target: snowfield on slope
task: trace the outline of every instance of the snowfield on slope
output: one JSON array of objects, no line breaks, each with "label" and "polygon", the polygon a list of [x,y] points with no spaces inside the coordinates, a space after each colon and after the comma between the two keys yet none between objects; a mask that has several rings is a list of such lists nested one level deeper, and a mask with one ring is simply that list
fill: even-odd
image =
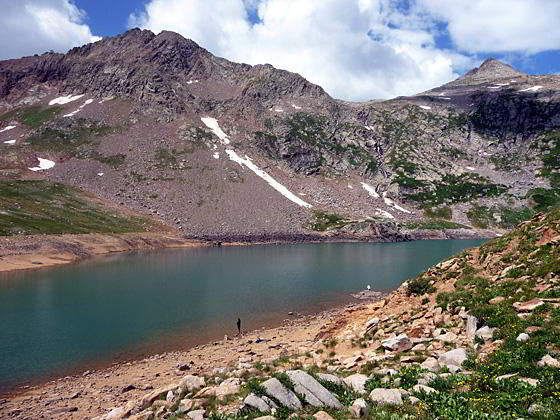
[{"label": "snowfield on slope", "polygon": [[51,106],[56,104],[63,105],[74,101],[79,99],[85,95],[83,94],[79,95],[69,95],[56,98],[50,101],[49,104]]},{"label": "snowfield on slope", "polygon": [[543,86],[537,85],[539,86],[535,86],[521,90],[517,91],[520,92],[535,92],[543,88]]},{"label": "snowfield on slope", "polygon": [[63,116],[64,117],[71,117],[75,115],[81,111],[87,105],[91,104],[93,101],[93,99],[89,99],[85,101],[79,108],[72,112]]},{"label": "snowfield on slope", "polygon": [[362,182],[361,184],[365,190],[369,193],[369,195],[375,198],[380,198],[379,194],[376,192],[375,188],[370,185],[366,183]]},{"label": "snowfield on slope", "polygon": [[34,171],[40,171],[49,169],[55,166],[55,162],[54,162],[50,160],[41,158],[37,158],[39,162],[39,164],[37,167],[29,168],[29,170]]},{"label": "snowfield on slope", "polygon": [[[312,206],[295,195],[268,174],[253,163],[250,157],[241,158],[233,149],[226,149],[225,152],[229,157],[233,161],[244,167],[248,168],[265,181],[273,188],[285,197],[300,206],[308,208],[311,208]],[[230,141],[227,136],[220,127],[216,119],[209,117],[200,118],[204,124],[213,131],[213,132],[220,140],[222,144],[226,145],[230,143]],[[214,158],[218,159],[220,154],[214,153]]]},{"label": "snowfield on slope", "polygon": [[0,129],[0,133],[16,128],[16,126],[8,126],[2,129]]},{"label": "snowfield on slope", "polygon": [[395,201],[387,197],[387,192],[384,192],[383,195],[383,199],[385,203],[385,204],[398,210],[405,213],[410,213],[412,212],[400,206],[394,202]]}]

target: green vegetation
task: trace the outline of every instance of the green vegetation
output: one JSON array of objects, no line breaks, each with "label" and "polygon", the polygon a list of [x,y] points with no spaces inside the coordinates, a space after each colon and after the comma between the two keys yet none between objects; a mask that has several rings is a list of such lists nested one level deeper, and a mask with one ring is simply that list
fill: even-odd
[{"label": "green vegetation", "polygon": [[491,207],[474,205],[467,213],[467,217],[475,227],[485,229],[494,226],[507,229],[514,227],[520,223],[531,218],[536,212],[532,209],[524,207],[515,209],[501,206]]},{"label": "green vegetation", "polygon": [[408,282],[407,292],[408,296],[415,295],[422,295],[436,291],[428,277],[419,276],[409,281]]},{"label": "green vegetation", "polygon": [[430,191],[424,191],[412,194],[403,194],[408,199],[419,202],[426,206],[439,205],[445,203],[467,202],[477,198],[485,198],[502,195],[508,189],[503,185],[494,184],[488,179],[475,174],[464,174],[459,176],[447,174],[443,176],[442,180],[435,185],[435,189]]},{"label": "green vegetation", "polygon": [[38,127],[44,123],[51,120],[61,113],[64,109],[58,106],[51,106],[47,107],[37,106],[31,106],[29,107],[19,108],[0,115],[0,121],[7,121],[16,120],[23,124],[33,128]]},{"label": "green vegetation", "polygon": [[530,198],[534,203],[534,209],[537,211],[544,211],[548,209],[558,207],[560,204],[560,189],[553,190],[541,188],[537,188],[529,191],[526,198]]},{"label": "green vegetation", "polygon": [[434,220],[422,222],[410,222],[403,225],[405,229],[415,230],[418,229],[436,230],[445,229],[465,229],[463,228],[469,229],[469,227],[464,225],[446,220],[438,219],[434,219]]},{"label": "green vegetation", "polygon": [[52,234],[75,233],[120,233],[145,231],[153,226],[152,222],[140,217],[125,216],[114,210],[95,202],[93,198],[75,188],[58,183],[43,181],[0,181],[0,235],[5,236],[20,234]]},{"label": "green vegetation", "polygon": [[424,215],[431,218],[442,219],[451,220],[452,218],[453,213],[451,208],[450,207],[442,206],[444,207],[426,208],[424,211]]},{"label": "green vegetation", "polygon": [[556,130],[548,133],[541,139],[540,146],[541,157],[543,165],[543,169],[541,171],[541,176],[547,177],[549,179],[551,187],[556,189],[560,188],[560,130]]},{"label": "green vegetation", "polygon": [[341,228],[353,222],[347,219],[342,215],[326,213],[321,211],[313,211],[314,220],[309,223],[308,227],[312,230],[320,232]]}]

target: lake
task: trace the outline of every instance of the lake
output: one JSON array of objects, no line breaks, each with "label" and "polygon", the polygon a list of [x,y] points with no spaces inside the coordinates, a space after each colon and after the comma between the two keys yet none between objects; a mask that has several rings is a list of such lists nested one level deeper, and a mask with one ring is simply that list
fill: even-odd
[{"label": "lake", "polygon": [[89,367],[107,365],[113,361],[137,358],[164,351],[181,349],[236,333],[236,318],[241,317],[243,330],[280,324],[290,310],[301,315],[311,313],[352,301],[351,294],[363,290],[369,284],[373,290],[390,291],[431,265],[468,247],[478,246],[483,240],[436,240],[401,243],[331,243],[199,248],[122,254],[56,268],[0,274],[0,389],[5,391],[26,382],[82,371]]}]

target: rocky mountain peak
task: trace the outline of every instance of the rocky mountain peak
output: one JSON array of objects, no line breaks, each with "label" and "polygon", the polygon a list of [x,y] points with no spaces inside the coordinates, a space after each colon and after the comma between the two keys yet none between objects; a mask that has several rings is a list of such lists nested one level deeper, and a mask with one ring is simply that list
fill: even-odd
[{"label": "rocky mountain peak", "polygon": [[502,62],[494,58],[488,58],[478,67],[471,70],[461,77],[454,83],[461,84],[474,84],[485,83],[505,78],[513,78],[522,76],[526,76],[526,74],[515,69],[510,65]]}]

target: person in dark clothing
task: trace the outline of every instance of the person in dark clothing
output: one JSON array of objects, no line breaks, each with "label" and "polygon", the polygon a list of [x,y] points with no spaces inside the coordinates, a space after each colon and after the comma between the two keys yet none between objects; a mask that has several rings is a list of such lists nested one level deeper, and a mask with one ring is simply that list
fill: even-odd
[{"label": "person in dark clothing", "polygon": [[237,323],[238,333],[241,334],[241,320],[242,319],[238,318]]}]

